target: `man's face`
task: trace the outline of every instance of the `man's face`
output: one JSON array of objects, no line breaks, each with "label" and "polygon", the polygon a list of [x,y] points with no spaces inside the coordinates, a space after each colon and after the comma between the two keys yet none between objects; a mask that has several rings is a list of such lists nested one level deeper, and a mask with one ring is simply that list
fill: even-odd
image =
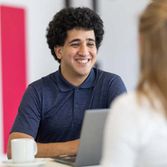
[{"label": "man's face", "polygon": [[71,78],[75,85],[75,79],[77,80],[79,79],[84,81],[89,74],[91,69],[94,65],[96,61],[97,47],[96,49],[95,39],[95,35],[93,30],[74,29],[67,31],[67,37],[64,46],[59,47],[55,48],[55,49],[57,56],[61,61],[60,66],[61,64],[61,71],[64,77],[70,82]]}]

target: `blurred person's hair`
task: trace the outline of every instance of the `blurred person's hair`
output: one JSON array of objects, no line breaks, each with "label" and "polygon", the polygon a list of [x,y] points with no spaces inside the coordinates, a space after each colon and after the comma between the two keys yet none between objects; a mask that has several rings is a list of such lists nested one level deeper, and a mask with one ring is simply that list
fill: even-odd
[{"label": "blurred person's hair", "polygon": [[103,26],[103,22],[99,15],[92,10],[86,7],[76,7],[78,8],[68,7],[70,8],[65,8],[56,13],[53,18],[50,22],[47,29],[47,33],[46,36],[48,45],[51,51],[51,53],[58,62],[60,62],[55,53],[54,48],[58,46],[63,46],[65,41],[67,37],[67,33],[69,30],[76,29],[93,30],[95,34],[95,38],[96,46],[97,50],[99,48],[103,39],[104,31]]},{"label": "blurred person's hair", "polygon": [[166,117],[167,115],[167,0],[153,0],[147,7],[143,12],[141,16],[139,21],[139,25],[140,45],[140,77],[139,82],[137,87],[137,91],[146,95],[151,101],[154,106],[152,99],[150,92],[150,91],[153,92],[156,97],[162,102],[163,108],[164,106]]}]

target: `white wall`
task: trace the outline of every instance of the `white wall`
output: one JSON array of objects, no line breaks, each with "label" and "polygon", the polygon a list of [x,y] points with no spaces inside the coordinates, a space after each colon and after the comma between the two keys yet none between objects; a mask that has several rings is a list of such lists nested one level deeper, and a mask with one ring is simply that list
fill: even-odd
[{"label": "white wall", "polygon": [[105,28],[105,32],[104,41],[99,51],[98,59],[101,64],[103,69],[120,75],[124,81],[126,85],[128,90],[130,90],[134,88],[136,84],[138,77],[138,38],[137,25],[137,21],[139,14],[145,5],[148,0],[107,0],[103,1],[98,1],[101,3],[99,4],[100,8],[99,11],[104,21]]}]

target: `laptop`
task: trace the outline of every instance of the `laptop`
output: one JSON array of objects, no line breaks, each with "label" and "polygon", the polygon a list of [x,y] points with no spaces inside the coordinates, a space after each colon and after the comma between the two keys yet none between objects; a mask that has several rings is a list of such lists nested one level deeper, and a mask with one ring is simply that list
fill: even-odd
[{"label": "laptop", "polygon": [[93,165],[99,165],[100,163],[101,158],[102,154],[103,140],[104,128],[109,109],[88,109],[90,110],[86,110],[82,126],[80,140],[80,145],[78,151],[77,156],[74,156],[64,155],[54,158],[55,161],[61,163],[67,164],[68,165],[77,167]]}]

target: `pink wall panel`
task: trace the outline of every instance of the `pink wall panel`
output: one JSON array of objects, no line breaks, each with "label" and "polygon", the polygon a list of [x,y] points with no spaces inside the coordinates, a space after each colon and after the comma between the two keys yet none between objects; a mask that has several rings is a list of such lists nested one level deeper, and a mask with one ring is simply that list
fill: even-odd
[{"label": "pink wall panel", "polygon": [[20,8],[5,6],[0,6],[1,18],[1,48],[2,72],[2,93],[3,115],[3,132],[4,154],[6,151],[7,142],[10,130],[17,112],[20,101],[26,86],[26,48],[25,21],[25,10]]}]

